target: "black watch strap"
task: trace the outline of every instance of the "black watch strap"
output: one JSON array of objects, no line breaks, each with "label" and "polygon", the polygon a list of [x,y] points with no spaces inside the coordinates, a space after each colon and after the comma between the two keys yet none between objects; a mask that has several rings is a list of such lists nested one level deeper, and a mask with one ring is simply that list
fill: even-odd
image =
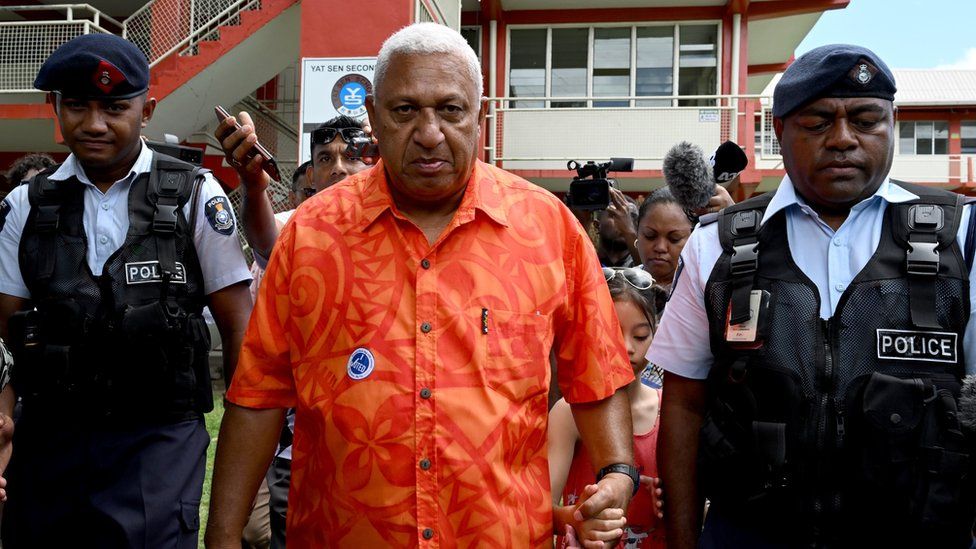
[{"label": "black watch strap", "polygon": [[624,474],[630,477],[634,484],[632,496],[637,494],[640,484],[640,476],[637,468],[632,465],[623,463],[615,463],[606,466],[599,470],[596,477],[596,481],[598,482],[605,476],[610,473],[617,473]]}]

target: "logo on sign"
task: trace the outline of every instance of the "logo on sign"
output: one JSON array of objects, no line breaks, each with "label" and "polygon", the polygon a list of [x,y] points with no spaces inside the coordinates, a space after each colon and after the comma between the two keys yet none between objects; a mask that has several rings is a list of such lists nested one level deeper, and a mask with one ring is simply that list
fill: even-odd
[{"label": "logo on sign", "polygon": [[359,74],[349,74],[340,78],[333,87],[331,97],[333,105],[340,114],[356,118],[365,115],[366,111],[365,104],[366,96],[372,92],[372,85],[367,78]]},{"label": "logo on sign", "polygon": [[[129,285],[162,282],[162,271],[160,267],[159,261],[147,261],[145,262],[126,263],[124,267],[126,276],[126,283]],[[176,262],[176,271],[170,279],[170,283],[186,284],[185,272],[183,264]]]},{"label": "logo on sign", "polygon": [[347,363],[347,373],[350,378],[354,380],[361,380],[369,376],[375,368],[375,360],[373,355],[368,349],[362,348],[357,348],[350,356]]},{"label": "logo on sign", "polygon": [[957,363],[957,334],[945,332],[916,331],[877,329],[876,333],[877,353],[877,358],[881,359],[923,361],[945,363]]}]

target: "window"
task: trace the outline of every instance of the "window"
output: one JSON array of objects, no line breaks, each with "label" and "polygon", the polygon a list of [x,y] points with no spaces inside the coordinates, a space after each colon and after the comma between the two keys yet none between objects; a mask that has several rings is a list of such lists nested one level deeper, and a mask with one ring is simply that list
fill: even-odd
[{"label": "window", "polygon": [[[668,97],[668,99],[618,100],[564,101],[513,101],[513,107],[587,107],[673,106],[673,95],[716,95],[719,87],[718,54],[719,33],[717,24],[596,27],[514,28],[509,29],[509,95],[518,98],[541,97]],[[715,105],[715,99],[679,100],[682,106]]]},{"label": "window", "polygon": [[470,46],[476,54],[479,60],[481,60],[481,28],[476,26],[472,26],[470,27],[461,27],[460,32]]},{"label": "window", "polygon": [[[717,85],[717,27],[713,25],[679,26],[679,95],[712,95],[716,93]],[[695,106],[714,105],[716,101],[709,99],[693,99],[679,101],[680,106]]]},{"label": "window", "polygon": [[[630,44],[631,28],[597,28],[594,33],[593,64],[593,72],[592,76],[594,97],[625,97],[630,95]],[[629,107],[629,101],[594,101],[593,107]]]},{"label": "window", "polygon": [[919,155],[948,154],[948,122],[940,121],[921,121],[917,122],[899,122],[899,153],[906,155]]},{"label": "window", "polygon": [[[638,27],[636,34],[637,63],[635,96],[668,96],[672,95],[674,79],[673,69],[674,51],[674,27]],[[670,100],[658,100],[656,101],[638,101],[637,106],[671,106]]]},{"label": "window", "polygon": [[[589,42],[589,34],[588,29],[560,29],[552,29],[551,58],[551,97],[587,97],[587,70]],[[586,101],[569,101],[557,102],[553,101],[551,107],[586,107]]]},{"label": "window", "polygon": [[963,121],[961,124],[961,154],[976,154],[976,121]]},{"label": "window", "polygon": [[[509,95],[515,97],[544,97],[546,90],[546,51],[547,29],[533,29],[529,30],[512,31],[510,40],[511,50],[509,84],[510,88]],[[545,106],[543,101],[519,101],[514,103],[512,107],[537,108]]]}]

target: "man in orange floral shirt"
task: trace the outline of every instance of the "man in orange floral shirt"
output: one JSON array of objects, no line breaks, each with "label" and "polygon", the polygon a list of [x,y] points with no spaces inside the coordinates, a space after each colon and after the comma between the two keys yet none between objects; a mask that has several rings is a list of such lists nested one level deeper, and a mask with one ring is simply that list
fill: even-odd
[{"label": "man in orange floral shirt", "polygon": [[547,546],[553,542],[546,445],[550,349],[556,349],[559,384],[573,412],[593,464],[605,469],[578,508],[578,519],[606,518],[605,510],[626,508],[635,486],[627,468],[632,462],[629,404],[621,388],[634,379],[595,251],[574,216],[551,194],[515,176],[476,160],[480,125],[486,113],[479,62],[459,34],[443,26],[420,23],[397,32],[384,45],[377,60],[374,94],[367,106],[382,160],[372,169],[350,177],[305,202],[279,235],[247,332],[220,433],[207,538],[208,547],[237,547],[249,504],[270,461],[284,408],[297,407],[287,539],[292,547],[474,546],[503,547]]}]

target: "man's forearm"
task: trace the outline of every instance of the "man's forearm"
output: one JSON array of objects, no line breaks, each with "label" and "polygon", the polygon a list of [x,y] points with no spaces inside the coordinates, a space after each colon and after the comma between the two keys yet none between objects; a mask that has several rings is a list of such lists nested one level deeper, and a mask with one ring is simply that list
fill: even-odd
[{"label": "man's forearm", "polygon": [[700,534],[703,504],[697,488],[696,467],[700,428],[702,422],[705,399],[703,382],[665,373],[664,384],[669,388],[662,397],[661,426],[658,454],[667,508],[664,514],[668,530],[669,547],[677,549],[694,549]]},{"label": "man's forearm", "polygon": [[610,397],[594,403],[571,404],[571,409],[580,435],[592,464],[598,470],[607,465],[615,463],[633,464],[633,430],[629,399],[624,389],[619,389]]},{"label": "man's forearm", "polygon": [[254,497],[271,461],[284,418],[284,409],[259,410],[246,408],[227,403],[221,426],[216,453],[210,508],[205,537],[206,546],[210,549],[228,547],[240,548],[240,540]]},{"label": "man's forearm", "polygon": [[238,360],[240,349],[251,311],[251,299],[248,284],[242,282],[226,287],[209,295],[208,304],[214,317],[222,342],[222,349],[223,371],[225,382],[225,387],[229,389]]},{"label": "man's forearm", "polygon": [[278,231],[274,216],[273,205],[265,190],[255,192],[246,190],[243,194],[242,215],[245,236],[251,248],[265,258],[269,256],[277,237]]}]

